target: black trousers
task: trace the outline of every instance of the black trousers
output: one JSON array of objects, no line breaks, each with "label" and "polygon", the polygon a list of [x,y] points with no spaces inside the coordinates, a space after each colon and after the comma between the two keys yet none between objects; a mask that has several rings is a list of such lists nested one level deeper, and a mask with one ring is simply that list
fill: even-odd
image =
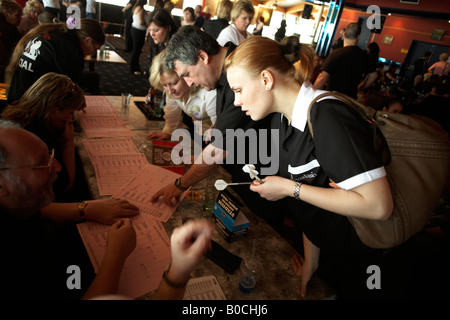
[{"label": "black trousers", "polygon": [[139,60],[142,49],[145,43],[145,36],[146,30],[139,30],[135,28],[131,27],[131,35],[133,43],[133,47],[130,59],[130,71],[132,72],[141,71],[140,69],[140,65]]}]

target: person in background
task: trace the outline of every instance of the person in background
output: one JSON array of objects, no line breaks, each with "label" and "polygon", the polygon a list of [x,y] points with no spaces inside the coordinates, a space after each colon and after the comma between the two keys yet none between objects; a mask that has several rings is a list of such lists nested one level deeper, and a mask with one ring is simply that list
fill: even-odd
[{"label": "person in background", "polygon": [[195,21],[194,25],[195,25],[200,28],[202,28],[203,25],[206,20],[205,16],[204,16],[202,11],[203,9],[201,5],[196,5],[194,9]]},{"label": "person in background", "polygon": [[331,51],[341,48],[344,46],[344,38],[345,28],[344,28],[340,30],[340,35],[339,37],[332,46],[332,50]]},{"label": "person in background", "polygon": [[384,76],[386,83],[389,86],[395,85],[397,82],[397,77],[396,73],[397,67],[393,62],[386,71],[385,70]]},{"label": "person in background", "polygon": [[60,8],[60,4],[59,0],[43,0],[44,11],[47,12],[53,13],[56,17],[57,19],[59,16]]},{"label": "person in background", "polygon": [[165,125],[162,131],[152,131],[147,136],[148,139],[157,139],[170,140],[172,132],[176,129],[182,127],[181,118],[182,111],[193,120],[202,122],[202,132],[196,133],[203,135],[205,131],[215,124],[216,116],[216,90],[208,91],[198,86],[193,86],[189,87],[184,80],[178,76],[176,72],[167,68],[165,64],[165,50],[157,55],[153,61],[150,71],[150,76],[149,80],[152,87],[157,89],[166,93],[166,103],[164,110]]},{"label": "person in background", "polygon": [[202,13],[201,13],[202,15],[205,19],[205,21],[209,21],[207,20],[211,19],[211,10],[209,6],[207,5],[205,5],[205,6]]},{"label": "person in background", "polygon": [[136,2],[136,0],[131,0],[122,8],[124,25],[125,45],[124,52],[131,52],[133,47],[132,44],[131,30],[131,26],[133,21],[132,14],[132,9],[134,5]]},{"label": "person in background", "polygon": [[439,55],[439,61],[435,63],[430,67],[428,68],[428,72],[432,73],[439,76],[448,77],[448,76],[450,72],[450,62],[447,61],[449,56],[447,53],[443,53]]},{"label": "person in background", "polygon": [[428,71],[429,66],[428,61],[431,55],[431,52],[427,51],[426,51],[423,56],[418,59],[414,62],[414,67],[412,76],[413,80],[413,87],[415,87],[422,83],[424,79],[424,76]]},{"label": "person in background", "polygon": [[253,18],[254,14],[254,10],[253,3],[248,0],[238,0],[233,6],[231,13],[231,24],[227,27],[223,29],[217,38],[218,45],[224,46],[227,42],[231,42],[237,46],[244,40],[251,36],[247,29],[251,22]]},{"label": "person in background", "polygon": [[91,19],[95,19],[96,17],[96,8],[97,4],[95,0],[87,0],[86,3],[86,17]]},{"label": "person in background", "polygon": [[403,102],[399,99],[391,99],[388,101],[388,105],[383,107],[383,111],[393,113],[402,113],[404,108]]},{"label": "person in background", "polygon": [[148,12],[144,9],[144,5],[148,2],[145,0],[137,0],[132,9],[132,22],[130,34],[132,39],[132,50],[130,58],[130,70],[132,74],[138,75],[142,74],[139,61],[143,46],[144,46],[146,38],[146,33],[147,27],[146,20]]},{"label": "person in background", "polygon": [[52,14],[54,13],[43,11],[45,12],[41,13],[38,17],[38,20],[39,24],[48,23],[60,23],[60,22],[55,14]]},{"label": "person in background", "polygon": [[38,17],[40,14],[44,12],[44,8],[41,2],[37,0],[29,0],[26,4],[24,9],[23,10],[24,16],[23,14],[22,19],[18,27],[18,29],[22,36],[28,32],[30,30],[35,27],[39,24]]},{"label": "person in background", "polygon": [[[76,83],[80,85],[84,85],[82,76],[85,62],[83,57],[95,54],[105,42],[105,35],[101,26],[97,20],[91,19],[81,19],[81,25],[79,28],[69,29],[65,23],[41,24],[28,32],[19,42],[15,49],[10,63],[7,68],[6,75],[6,82],[10,84],[7,100],[9,105],[22,97],[26,90],[42,75],[49,72],[54,72],[67,75]],[[19,59],[21,62],[19,66]]]},{"label": "person in background", "polygon": [[[367,47],[367,52],[370,58],[370,63],[375,66],[376,74],[375,80],[371,80],[371,78],[367,74],[358,86],[358,91],[363,91],[367,93],[367,97],[360,96],[361,100],[364,104],[372,104],[368,100],[370,95],[369,91],[373,91],[380,92],[380,81],[384,82],[385,77],[381,70],[378,68],[380,63],[379,60],[379,54],[380,50],[378,44],[375,42],[371,42]],[[370,79],[372,82],[371,86],[366,86],[366,82]]]},{"label": "person in background", "polygon": [[436,75],[438,78],[436,82],[430,84],[431,86],[431,91],[427,94],[423,100],[418,103],[414,104],[412,103],[408,105],[404,113],[411,114],[416,114],[424,116],[432,119],[442,126],[443,130],[444,128],[450,135],[450,122],[447,120],[450,119],[450,99],[448,95],[450,85],[448,81],[445,81]]},{"label": "person in background", "polygon": [[311,77],[310,82],[314,83],[315,80],[320,73],[321,71],[321,66],[319,64],[319,55],[315,54],[313,62],[313,66],[314,68]]},{"label": "person in background", "polygon": [[18,28],[21,22],[22,16],[22,7],[16,2],[12,0],[0,0],[0,82],[4,82],[5,78],[6,69],[9,62],[10,62],[11,56],[17,43],[19,42],[22,36],[19,31]]},{"label": "person in background", "polygon": [[150,14],[148,18],[147,38],[150,37],[150,49],[149,66],[151,67],[154,57],[164,50],[172,36],[176,33],[178,29],[175,23],[170,14],[164,9],[154,9]]},{"label": "person in background", "polygon": [[286,21],[287,20],[283,19],[280,24],[280,29],[279,27],[277,31],[274,36],[274,37],[277,42],[279,42],[285,37],[286,29]]},{"label": "person in background", "polygon": [[[324,91],[316,91],[309,81],[312,70],[314,51],[309,45],[299,43],[297,47],[286,46],[268,38],[255,36],[246,40],[227,57],[224,66],[230,86],[235,93],[235,105],[256,121],[273,112],[272,128],[280,131],[279,170],[277,175],[265,177],[261,183],[255,180],[249,188],[265,199],[273,201],[286,198],[291,212],[303,234],[298,236],[303,238],[304,259],[293,259],[294,267],[299,269],[302,278],[301,295],[307,295],[307,284],[313,273],[322,265],[327,272],[321,275],[337,292],[338,298],[361,298],[380,295],[387,297],[396,290],[406,290],[401,278],[403,268],[398,274],[398,279],[391,281],[389,267],[382,264],[388,253],[366,247],[358,237],[347,216],[379,220],[389,219],[393,209],[393,200],[383,163],[373,145],[372,128],[348,107],[336,99],[323,99],[313,105],[310,112],[310,118],[314,132],[313,138],[306,120],[311,101]],[[382,290],[371,290],[366,286],[368,261],[380,266],[386,277]]]},{"label": "person in background", "polygon": [[186,7],[183,11],[183,18],[181,22],[182,27],[183,26],[188,25],[194,25],[195,23],[195,13],[193,8],[191,7]]},{"label": "person in background", "polygon": [[230,22],[231,16],[231,12],[233,5],[232,1],[227,0],[223,0],[218,4],[217,13],[217,19],[210,19],[205,22],[202,27],[202,30],[216,39],[220,33],[224,28],[228,27]]},{"label": "person in background", "polygon": [[173,8],[174,10],[175,5],[170,1],[166,1],[165,5],[164,3],[164,8],[171,16],[177,28],[181,27],[181,17],[179,16],[174,16],[172,13]]},{"label": "person in background", "polygon": [[[58,233],[61,220],[72,224],[72,218],[64,211],[59,212],[59,219],[55,221],[40,212],[41,208],[49,204],[54,197],[52,185],[60,169],[58,161],[52,158],[45,143],[32,133],[9,121],[0,120],[0,190],[2,194],[0,198],[0,209],[5,228],[0,236],[4,260],[0,267],[0,272],[2,279],[2,287],[7,295],[3,298],[14,299],[22,299],[25,292],[36,300],[93,299],[117,294],[121,272],[126,259],[136,246],[136,233],[129,218],[118,219],[112,226],[107,235],[106,250],[98,272],[96,276],[89,268],[90,262],[80,239],[77,243],[67,242],[63,234]],[[152,299],[183,299],[185,286],[193,270],[203,257],[205,252],[211,248],[210,240],[214,231],[214,225],[204,220],[191,220],[174,231],[171,237],[171,264]],[[67,270],[70,265],[77,265],[82,273],[80,290],[70,290],[66,284],[70,274]],[[84,251],[84,256],[79,256],[78,251]]]},{"label": "person in background", "polygon": [[380,51],[379,45],[375,42],[372,42],[368,44],[367,48],[367,52],[373,61],[371,62],[375,65],[378,65],[379,61],[379,57]]},{"label": "person in background", "polygon": [[334,50],[328,57],[324,64],[321,72],[314,83],[314,89],[321,89],[325,88],[330,91],[337,91],[345,94],[357,100],[358,86],[366,75],[367,78],[362,89],[365,89],[371,86],[377,78],[376,66],[370,58],[366,51],[361,50],[357,45],[361,31],[361,26],[357,23],[350,23],[346,28],[344,32],[344,47]]},{"label": "person in background", "polygon": [[256,26],[252,33],[254,35],[262,35],[262,31],[264,26],[264,18],[265,17],[261,16],[259,18]]}]

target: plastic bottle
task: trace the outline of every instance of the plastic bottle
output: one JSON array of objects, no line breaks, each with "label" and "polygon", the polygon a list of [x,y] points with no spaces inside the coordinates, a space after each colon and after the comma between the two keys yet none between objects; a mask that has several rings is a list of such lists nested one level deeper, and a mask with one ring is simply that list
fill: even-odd
[{"label": "plastic bottle", "polygon": [[150,87],[148,91],[148,93],[145,99],[146,104],[151,105],[153,105],[155,100],[156,92],[156,90],[154,88]]}]

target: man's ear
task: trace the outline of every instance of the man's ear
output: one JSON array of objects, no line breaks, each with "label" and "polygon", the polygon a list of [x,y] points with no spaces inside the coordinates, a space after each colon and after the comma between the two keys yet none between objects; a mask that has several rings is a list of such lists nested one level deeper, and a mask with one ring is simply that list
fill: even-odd
[{"label": "man's ear", "polygon": [[209,56],[205,51],[201,50],[199,50],[198,56],[201,61],[206,65],[209,63]]},{"label": "man's ear", "polygon": [[274,82],[274,78],[272,72],[269,72],[271,71],[265,69],[265,70],[262,71],[260,75],[261,79],[262,82],[266,89],[266,90],[270,90],[273,88]]}]

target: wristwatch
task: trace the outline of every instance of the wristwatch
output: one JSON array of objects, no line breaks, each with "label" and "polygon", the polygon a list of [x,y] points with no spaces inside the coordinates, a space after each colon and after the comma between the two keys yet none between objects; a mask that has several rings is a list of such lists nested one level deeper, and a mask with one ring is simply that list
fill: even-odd
[{"label": "wristwatch", "polygon": [[78,207],[80,218],[83,222],[84,221],[86,220],[85,211],[84,212],[86,205],[87,207],[88,203],[87,201],[84,201],[80,203],[79,202]]},{"label": "wristwatch", "polygon": [[303,182],[296,182],[294,187],[293,190],[293,194],[295,199],[297,200],[301,200],[300,197],[300,190],[302,183]]},{"label": "wristwatch", "polygon": [[183,187],[181,184],[181,178],[183,177],[180,177],[176,179],[174,183],[176,187],[182,191],[184,191],[188,189],[188,187]]},{"label": "wristwatch", "polygon": [[169,263],[169,264],[165,269],[162,277],[164,280],[170,287],[178,289],[183,288],[186,286],[189,279],[186,282],[182,283],[177,283],[169,279],[168,274],[169,271],[171,266],[171,263]]}]

